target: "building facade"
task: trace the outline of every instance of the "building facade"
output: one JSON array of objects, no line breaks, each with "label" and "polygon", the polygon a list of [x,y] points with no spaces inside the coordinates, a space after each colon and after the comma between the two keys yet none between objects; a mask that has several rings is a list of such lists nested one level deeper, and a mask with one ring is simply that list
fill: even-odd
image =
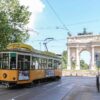
[{"label": "building facade", "polygon": [[78,35],[74,37],[72,36],[73,37],[68,37],[67,40],[67,47],[68,57],[67,66],[67,70],[71,70],[72,69],[71,65],[72,67],[71,63],[72,65],[72,61],[75,61],[75,68],[76,70],[80,70],[81,69],[80,66],[80,55],[82,51],[86,51],[90,52],[90,60],[91,58],[90,63],[90,68],[91,70],[95,70],[96,68],[96,61],[95,59],[96,53],[100,53],[100,35],[95,35],[91,34],[93,35],[89,34],[88,35],[86,34],[84,35]]}]

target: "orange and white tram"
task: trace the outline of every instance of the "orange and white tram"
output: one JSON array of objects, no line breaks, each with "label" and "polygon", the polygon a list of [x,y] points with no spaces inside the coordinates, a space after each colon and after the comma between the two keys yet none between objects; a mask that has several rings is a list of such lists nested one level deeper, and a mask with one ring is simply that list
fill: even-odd
[{"label": "orange and white tram", "polygon": [[1,84],[9,87],[12,86],[19,85],[30,84],[36,81],[37,80],[39,80],[51,78],[60,78],[62,74],[60,63],[60,58],[53,54],[47,53],[33,49],[31,46],[25,44],[17,43],[13,43],[9,45],[8,46],[6,50],[0,52],[0,82]]}]

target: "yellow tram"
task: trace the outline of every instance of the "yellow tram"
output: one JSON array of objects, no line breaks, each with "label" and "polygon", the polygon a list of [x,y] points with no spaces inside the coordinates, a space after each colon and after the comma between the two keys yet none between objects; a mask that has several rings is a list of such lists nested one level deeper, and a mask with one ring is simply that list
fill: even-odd
[{"label": "yellow tram", "polygon": [[61,67],[60,58],[53,54],[48,53],[41,51],[33,49],[31,46],[25,44],[17,43],[13,43],[9,45],[8,45],[7,49],[3,51],[0,52],[0,83],[8,87],[18,85],[30,84],[36,82],[34,81],[39,80],[51,78],[60,78],[62,74]]}]

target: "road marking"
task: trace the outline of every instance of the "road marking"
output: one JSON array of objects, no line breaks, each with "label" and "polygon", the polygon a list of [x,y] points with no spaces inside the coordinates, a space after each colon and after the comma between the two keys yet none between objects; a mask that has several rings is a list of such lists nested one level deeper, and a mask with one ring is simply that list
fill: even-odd
[{"label": "road marking", "polygon": [[25,92],[27,93],[24,93],[20,95],[14,96],[16,97],[11,97],[13,98],[8,100],[12,100],[16,100],[15,99],[23,96],[29,94],[29,92]]},{"label": "road marking", "polygon": [[56,86],[58,87],[62,86],[66,84],[69,85],[67,83],[63,83]]}]

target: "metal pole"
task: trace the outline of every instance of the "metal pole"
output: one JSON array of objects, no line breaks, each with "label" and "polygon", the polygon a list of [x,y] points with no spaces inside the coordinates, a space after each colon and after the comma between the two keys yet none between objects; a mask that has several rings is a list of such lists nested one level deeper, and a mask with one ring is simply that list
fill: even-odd
[{"label": "metal pole", "polygon": [[98,75],[96,77],[96,84],[98,92],[100,91],[99,84],[99,66],[98,68]]}]

